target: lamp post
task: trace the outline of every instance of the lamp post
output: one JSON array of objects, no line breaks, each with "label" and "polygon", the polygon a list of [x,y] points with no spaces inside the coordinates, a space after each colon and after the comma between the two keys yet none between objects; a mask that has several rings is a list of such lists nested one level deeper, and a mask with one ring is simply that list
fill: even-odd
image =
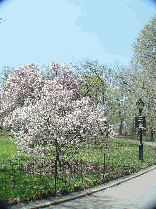
[{"label": "lamp post", "polygon": [[140,99],[137,103],[139,110],[140,117],[139,115],[138,119],[140,132],[140,137],[139,152],[139,160],[143,161],[143,150],[142,137],[142,133],[143,123],[142,125],[143,122],[142,111],[144,107],[145,103]]}]

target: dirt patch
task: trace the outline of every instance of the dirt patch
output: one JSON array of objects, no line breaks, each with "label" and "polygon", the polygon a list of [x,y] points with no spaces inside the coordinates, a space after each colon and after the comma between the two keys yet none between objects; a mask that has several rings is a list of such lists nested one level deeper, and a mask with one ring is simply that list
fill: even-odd
[{"label": "dirt patch", "polygon": [[[103,173],[104,169],[102,166],[102,165],[96,163],[81,161],[58,161],[57,164],[57,174],[67,176],[69,176],[73,174],[83,175],[88,174],[94,174]],[[29,171],[29,173],[31,173],[37,175],[43,175],[41,176],[48,175],[55,175],[56,171],[56,165],[55,160],[46,160],[48,161],[38,162],[28,163],[27,166],[24,167],[24,170]]]},{"label": "dirt patch", "polygon": [[[117,174],[118,177],[122,176],[124,169],[125,171],[127,170],[128,171],[132,169],[133,169],[134,172],[134,168],[132,168],[129,166],[124,167],[124,165],[122,168],[109,166],[108,165],[104,167],[104,165],[96,163],[83,161],[59,161],[61,162],[57,162],[57,173],[58,175],[62,175],[68,177],[76,174],[82,176],[80,175],[86,176],[89,174],[95,175],[106,174]],[[25,170],[32,174],[37,175],[45,176],[50,175],[55,175],[56,173],[56,167],[55,160],[46,160],[48,161],[40,162],[35,162],[27,164],[28,165],[24,167],[24,171]]]}]

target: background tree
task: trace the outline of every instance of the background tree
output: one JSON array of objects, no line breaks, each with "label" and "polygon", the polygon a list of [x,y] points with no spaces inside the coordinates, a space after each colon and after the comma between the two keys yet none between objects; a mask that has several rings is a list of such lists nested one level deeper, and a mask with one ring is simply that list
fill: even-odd
[{"label": "background tree", "polygon": [[89,96],[91,100],[92,100],[94,104],[99,105],[97,104],[104,105],[105,101],[105,97],[107,86],[106,82],[102,79],[98,77],[90,76],[85,76],[86,80],[86,83],[84,87],[80,92],[82,96]]},{"label": "background tree", "polygon": [[144,115],[145,114],[147,118],[147,131],[151,132],[150,133],[150,139],[153,140],[154,140],[154,135],[156,124],[156,108],[155,110],[156,102],[156,93],[155,91],[156,87],[155,82],[151,82],[149,75],[147,72],[140,72],[140,74],[136,76],[134,81],[133,85],[135,88],[135,94],[133,90],[129,95],[129,98],[133,99],[136,94],[138,98],[142,98],[145,103]]},{"label": "background tree", "polygon": [[[0,85],[1,91],[4,90],[2,91],[6,91],[6,87],[5,89],[4,85],[6,82],[10,73],[11,75],[13,71],[13,67],[11,70],[9,66],[6,67],[5,65],[4,68],[2,72],[1,74],[0,72]],[[2,111],[3,112],[3,116],[1,113],[0,119],[0,132],[2,133],[3,126],[4,116],[4,114],[5,116],[4,111]],[[4,94],[2,94],[4,93],[0,94],[1,95],[0,102],[0,106],[2,107],[4,102],[3,99]],[[1,112],[2,109],[0,111]]]},{"label": "background tree", "polygon": [[[7,19],[3,20],[3,22],[7,21],[5,20]],[[3,19],[1,18],[0,18],[0,21]],[[1,22],[0,22],[0,23],[1,23]]]},{"label": "background tree", "polygon": [[119,110],[118,116],[120,121],[119,129],[119,133],[122,135],[123,133],[133,135],[134,133],[134,120],[136,109],[136,105],[135,107],[136,101],[136,97],[132,98],[129,98],[129,95],[133,88],[132,89],[133,83],[133,77],[134,77],[136,73],[131,66],[126,67],[128,66],[120,65],[120,66],[116,63],[115,68],[116,66],[117,71],[116,76],[116,88],[118,92],[118,96],[120,95],[117,100],[119,104],[118,105],[118,109],[116,109],[116,111]]},{"label": "background tree", "polygon": [[[126,117],[126,110],[127,112],[126,105],[124,109],[124,101],[127,96],[128,92],[126,88],[127,88],[123,83],[123,79],[122,81],[121,77],[128,81],[129,79],[130,81],[131,70],[130,70],[124,66],[120,67],[119,67],[117,62],[114,66],[109,66],[101,64],[96,60],[97,61],[91,61],[87,59],[75,64],[74,63],[73,67],[78,75],[83,75],[87,78],[87,82],[84,88],[81,92],[84,95],[88,95],[96,105],[99,104],[104,105],[106,109],[105,110],[105,114],[107,117],[109,123],[115,126],[119,133],[122,134],[123,132],[123,125],[125,121],[124,120]],[[125,108],[125,113],[124,111]]]},{"label": "background tree", "polygon": [[80,61],[75,64],[72,65],[73,70],[76,76],[77,75],[82,75],[87,79],[86,82],[85,86],[81,93],[84,96],[88,95],[96,105],[97,104],[105,105],[107,104],[106,97],[106,91],[112,84],[114,79],[115,79],[114,75],[113,70],[106,65],[104,64],[100,64],[97,60],[95,61],[90,61],[89,59],[85,59],[87,60]]},{"label": "background tree", "polygon": [[0,72],[0,79],[1,89],[6,90],[6,87],[5,89],[4,85],[6,82],[8,78],[9,74],[12,74],[14,69],[14,67],[10,69],[10,66],[6,66],[8,67],[4,66],[4,68],[2,72],[1,74]]},{"label": "background tree", "polygon": [[135,41],[132,46],[133,46],[134,56],[135,60],[140,64],[140,68],[144,71],[147,71],[151,77],[155,76],[156,72],[156,15],[155,15],[143,29],[139,34],[139,36]]},{"label": "background tree", "polygon": [[133,44],[134,58],[133,56],[132,64],[137,63],[137,67],[141,70],[138,76],[135,81],[135,89],[137,89],[139,95],[141,95],[143,99],[144,98],[146,105],[146,111],[148,123],[149,127],[148,128],[151,134],[151,139],[152,137],[153,139],[156,126],[156,114],[155,110],[156,102],[156,90],[155,92],[156,86],[156,14],[143,29],[140,33],[138,38],[137,38]]}]

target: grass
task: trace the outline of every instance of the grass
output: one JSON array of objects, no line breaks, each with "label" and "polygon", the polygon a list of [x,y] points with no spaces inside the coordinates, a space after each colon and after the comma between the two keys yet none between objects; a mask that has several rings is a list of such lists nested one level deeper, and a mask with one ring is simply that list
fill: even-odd
[{"label": "grass", "polygon": [[11,129],[10,131],[4,130],[2,130],[2,134],[4,134],[8,135],[6,134],[11,135],[12,133]]},{"label": "grass", "polygon": [[12,158],[13,156],[17,156],[18,152],[17,154],[17,145],[12,142],[9,138],[6,138],[0,137],[0,160],[4,160]]},{"label": "grass", "polygon": [[[58,194],[64,194],[73,191],[81,190],[85,188],[91,187],[129,174],[154,164],[156,163],[155,149],[144,144],[144,161],[142,164],[138,159],[139,146],[137,142],[124,141],[117,139],[111,140],[107,140],[105,144],[107,146],[95,145],[93,146],[89,145],[85,145],[79,149],[77,153],[73,156],[72,161],[77,163],[79,159],[82,162],[89,162],[91,166],[95,166],[95,174],[87,172],[85,174],[81,167],[79,174],[75,172],[68,175],[61,175],[61,173],[58,173],[57,178],[57,184],[56,186],[55,183],[54,175],[43,175],[40,173],[31,175],[30,171],[24,172],[24,164],[29,162],[23,157],[19,162],[16,157],[18,153],[17,150],[17,145],[8,138],[4,137],[0,137],[0,182],[1,186],[0,188],[0,192],[2,199],[7,200],[10,204],[17,203],[21,201],[29,202],[31,200],[39,199],[50,196],[54,196]],[[74,148],[70,147],[64,156],[68,161],[68,158],[74,150]],[[102,173],[98,172],[99,168],[103,169],[104,165],[104,154],[105,156],[105,162],[106,172]],[[57,191],[55,191],[55,186],[57,187]]]}]

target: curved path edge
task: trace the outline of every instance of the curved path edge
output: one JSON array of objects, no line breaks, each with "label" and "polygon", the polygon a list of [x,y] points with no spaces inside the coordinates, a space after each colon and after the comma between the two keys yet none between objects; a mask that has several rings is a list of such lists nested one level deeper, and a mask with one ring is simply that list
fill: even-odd
[{"label": "curved path edge", "polygon": [[156,169],[156,165],[153,165],[149,167],[141,170],[139,172],[131,174],[128,176],[123,177],[97,186],[90,188],[87,189],[82,191],[77,192],[73,192],[67,195],[63,196],[58,196],[54,198],[50,198],[43,200],[39,200],[35,202],[33,202],[29,204],[21,204],[14,206],[11,207],[11,209],[17,208],[20,209],[31,209],[44,208],[53,205],[57,205],[57,204],[65,202],[89,195],[109,188],[120,184],[122,183],[130,180],[146,173],[155,169]]}]

